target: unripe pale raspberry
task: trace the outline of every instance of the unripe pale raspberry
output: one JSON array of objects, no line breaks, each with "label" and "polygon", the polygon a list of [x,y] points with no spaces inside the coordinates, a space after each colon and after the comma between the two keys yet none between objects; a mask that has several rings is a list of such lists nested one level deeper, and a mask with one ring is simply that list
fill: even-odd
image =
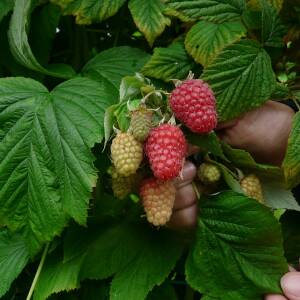
[{"label": "unripe pale raspberry", "polygon": [[240,182],[242,190],[244,191],[246,195],[257,200],[258,201],[262,203],[264,203],[264,199],[261,185],[260,181],[256,175],[252,174],[249,175],[244,177]]},{"label": "unripe pale raspberry", "polygon": [[216,127],[217,123],[217,115],[215,105],[215,98],[213,93],[208,84],[201,80],[197,79],[193,79],[189,80],[186,80],[172,91],[169,102],[172,110],[177,118],[182,122],[192,131],[198,133],[207,133],[211,131]]},{"label": "unripe pale raspberry", "polygon": [[152,112],[150,111],[145,108],[140,108],[132,112],[131,117],[130,128],[132,133],[136,140],[141,141],[139,142],[144,142],[148,135],[150,131],[152,122]]},{"label": "unripe pale raspberry", "polygon": [[219,181],[221,176],[221,173],[219,169],[216,165],[209,163],[202,163],[199,168],[197,174],[199,178],[203,183],[208,184],[213,184]]},{"label": "unripe pale raspberry", "polygon": [[145,147],[145,151],[150,163],[151,168],[155,177],[162,180],[168,180],[178,176],[182,168],[187,150],[187,143],[185,139],[184,135],[180,128],[176,126],[168,124],[164,124],[152,129],[146,141]]},{"label": "unripe pale raspberry", "polygon": [[166,224],[170,220],[175,199],[176,189],[172,181],[161,181],[155,178],[151,178],[144,181],[141,186],[140,191],[141,196],[144,209],[145,210],[148,222],[156,226],[161,226]]},{"label": "unripe pale raspberry", "polygon": [[117,172],[122,176],[129,176],[135,173],[139,166],[143,158],[143,147],[141,143],[135,140],[135,138],[129,133],[118,133],[116,137],[113,139],[111,147],[111,156],[115,167]]},{"label": "unripe pale raspberry", "polygon": [[115,197],[119,199],[123,199],[129,194],[134,191],[134,187],[136,186],[136,182],[137,174],[133,174],[129,176],[125,177],[118,174],[115,168],[112,168],[111,172],[112,182],[112,189]]}]

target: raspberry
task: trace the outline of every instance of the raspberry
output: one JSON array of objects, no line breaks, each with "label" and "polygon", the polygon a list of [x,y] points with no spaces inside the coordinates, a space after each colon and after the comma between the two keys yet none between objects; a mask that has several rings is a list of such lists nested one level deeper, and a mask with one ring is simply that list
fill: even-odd
[{"label": "raspberry", "polygon": [[138,168],[143,158],[143,147],[141,143],[135,140],[135,138],[129,133],[118,133],[116,137],[113,139],[111,147],[111,156],[115,167],[117,172],[122,176],[128,176],[134,174]]},{"label": "raspberry", "polygon": [[264,201],[262,189],[260,181],[256,175],[252,174],[251,175],[245,176],[241,181],[241,187],[245,194],[250,197],[253,198],[262,203],[264,203]]},{"label": "raspberry", "polygon": [[197,174],[199,178],[203,183],[208,184],[213,184],[219,181],[220,177],[221,177],[221,173],[219,169],[216,165],[209,163],[202,163],[199,168]]},{"label": "raspberry", "polygon": [[140,189],[140,193],[142,200],[143,205],[145,210],[148,222],[156,226],[161,226],[166,224],[170,219],[175,199],[176,189],[172,181],[161,181],[155,178],[151,178],[144,181]]},{"label": "raspberry", "polygon": [[129,176],[125,177],[118,174],[115,168],[112,168],[111,172],[112,182],[112,189],[115,197],[119,199],[124,199],[129,193],[133,192],[135,186],[136,180],[136,174],[133,174]]},{"label": "raspberry", "polygon": [[215,98],[213,93],[208,84],[201,80],[197,79],[193,79],[189,80],[186,80],[172,91],[169,102],[172,109],[177,119],[184,123],[191,131],[198,133],[207,133],[211,131],[216,127],[217,123],[217,116],[215,106]]},{"label": "raspberry", "polygon": [[139,142],[144,142],[148,135],[151,128],[152,114],[153,113],[145,108],[141,108],[132,112],[131,119],[130,128],[132,133],[136,140],[141,141]]},{"label": "raspberry", "polygon": [[179,175],[182,168],[187,150],[187,143],[184,136],[183,132],[177,127],[173,125],[168,124],[164,124],[151,130],[145,145],[145,150],[146,154],[149,159],[150,165],[155,177],[162,180],[166,180],[171,179]]}]

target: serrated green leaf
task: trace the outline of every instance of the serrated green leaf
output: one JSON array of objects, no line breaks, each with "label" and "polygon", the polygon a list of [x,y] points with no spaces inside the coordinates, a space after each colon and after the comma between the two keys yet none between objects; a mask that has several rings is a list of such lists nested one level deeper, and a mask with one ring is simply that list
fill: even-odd
[{"label": "serrated green leaf", "polygon": [[238,116],[242,113],[250,110],[261,105],[268,100],[275,86],[275,77],[272,68],[270,57],[266,52],[257,42],[250,40],[242,40],[225,48],[213,62],[204,71],[202,78],[208,82],[216,95],[217,101],[218,116],[220,120],[228,120]]},{"label": "serrated green leaf", "polygon": [[93,165],[94,158],[90,150],[96,142],[100,142],[104,134],[103,121],[105,109],[115,100],[103,85],[86,78],[78,78],[67,81],[55,88],[50,94],[43,85],[33,80],[21,78],[0,79],[0,182],[0,217],[3,223],[13,230],[22,229],[31,254],[35,253],[43,242],[51,240],[55,235],[59,234],[65,225],[69,216],[73,218],[79,223],[84,224],[87,216],[87,209],[91,191],[96,182],[96,171]]},{"label": "serrated green leaf", "polygon": [[0,3],[0,23],[3,18],[4,17],[11,11],[14,5],[14,0],[2,0]]},{"label": "serrated green leaf", "polygon": [[165,81],[169,81],[171,79],[184,79],[188,75],[189,71],[195,67],[195,64],[191,57],[189,57],[185,49],[182,41],[178,41],[173,43],[167,48],[155,48],[152,56],[142,69],[142,73],[146,76],[152,77],[157,79],[161,79]]},{"label": "serrated green leaf", "polygon": [[282,240],[280,226],[269,209],[255,201],[235,192],[224,192],[205,200],[201,201],[201,215],[195,244],[189,255],[186,265],[187,281],[192,287],[205,294],[226,300],[233,299],[237,300],[256,299],[267,293],[280,293],[279,281],[281,277],[288,269],[283,253]]},{"label": "serrated green leaf", "polygon": [[282,225],[282,230],[283,234],[284,242],[285,255],[289,263],[294,264],[295,268],[299,266],[300,252],[300,234],[299,230],[300,226],[300,213],[295,211],[288,211],[284,213],[284,214],[280,219],[280,221]]},{"label": "serrated green leaf", "polygon": [[63,64],[55,64],[49,65],[44,68],[36,59],[32,51],[28,41],[27,30],[30,14],[34,4],[34,0],[15,0],[14,10],[11,18],[10,27],[8,33],[9,42],[11,51],[16,60],[22,65],[32,70],[51,76],[62,78],[70,78],[75,76],[75,72],[70,66]]},{"label": "serrated green leaf", "polygon": [[281,183],[269,181],[261,181],[262,184],[263,194],[266,205],[274,209],[286,209],[300,211],[300,207],[296,200],[291,191],[286,189],[282,186],[281,187]]},{"label": "serrated green leaf", "polygon": [[146,239],[140,237],[141,243],[139,246],[139,255],[124,268],[118,272],[111,283],[110,298],[112,300],[120,300],[127,299],[136,300],[145,299],[148,293],[152,290],[155,285],[160,285],[166,278],[174,267],[181,254],[182,248],[176,241],[176,239],[170,232],[161,230],[160,233],[149,230]]},{"label": "serrated green leaf", "polygon": [[212,61],[214,57],[218,55],[223,48],[235,42],[245,35],[246,29],[240,21],[231,21],[218,24],[210,22],[204,21],[200,21],[191,28],[186,37],[185,42],[185,46],[188,52],[196,61],[204,66],[206,66]]},{"label": "serrated green leaf", "polygon": [[128,5],[134,21],[139,30],[144,34],[151,47],[155,40],[165,29],[165,27],[171,25],[171,20],[167,17],[163,15],[163,11],[165,7],[162,0],[150,0],[152,1],[144,0],[130,0]]},{"label": "serrated green leaf", "polygon": [[239,18],[242,14],[245,8],[246,4],[245,0],[166,0],[167,8],[166,13],[179,18],[184,22],[191,21],[195,21],[200,19],[212,21],[216,22],[220,22]]},{"label": "serrated green leaf", "polygon": [[93,58],[83,67],[82,71],[83,75],[91,78],[100,82],[104,81],[115,88],[115,92],[119,94],[119,89],[122,78],[129,75],[133,75],[142,68],[145,63],[149,57],[149,55],[139,49],[125,46],[120,47],[116,47],[103,51],[98,54]]},{"label": "serrated green leaf", "polygon": [[64,15],[74,15],[76,18],[76,23],[86,25],[96,22],[100,22],[116,14],[117,12],[126,1],[127,0],[49,0],[53,3],[59,5],[62,9]]},{"label": "serrated green leaf", "polygon": [[283,47],[284,43],[283,39],[286,32],[285,26],[283,24],[281,20],[275,7],[270,4],[268,0],[260,0],[261,12],[261,37],[263,42],[265,46],[276,47]]},{"label": "serrated green leaf", "polygon": [[12,234],[3,228],[0,232],[0,285],[0,297],[2,297],[8,290],[11,284],[17,277],[21,272],[27,263],[29,259],[29,255],[24,241],[21,235],[17,234]]},{"label": "serrated green leaf", "polygon": [[289,187],[294,187],[300,183],[300,112],[297,112],[293,118],[292,129],[289,137],[287,151],[282,165],[287,183]]},{"label": "serrated green leaf", "polygon": [[84,257],[79,257],[69,262],[61,263],[61,257],[57,252],[48,257],[44,266],[43,265],[43,270],[36,285],[33,300],[43,300],[47,299],[50,295],[54,293],[58,293],[62,291],[70,291],[76,289],[80,287],[79,273],[82,261]]},{"label": "serrated green leaf", "polygon": [[[77,227],[69,231],[66,237],[64,247],[64,259],[60,258],[57,261],[57,255],[53,256],[57,263],[49,263],[43,268],[39,283],[36,289],[36,293],[40,296],[33,300],[42,300],[46,290],[48,296],[58,290],[58,286],[60,291],[67,290],[78,286],[80,280],[89,279],[102,279],[115,275],[111,286],[110,299],[145,299],[148,292],[156,285],[161,284],[174,266],[182,251],[182,247],[172,233],[164,230],[158,232],[152,230],[148,225],[134,224],[131,225],[123,223],[106,228],[99,229],[98,227],[86,229]],[[59,274],[64,274],[65,279],[60,279]],[[50,288],[46,283],[51,282]]]}]

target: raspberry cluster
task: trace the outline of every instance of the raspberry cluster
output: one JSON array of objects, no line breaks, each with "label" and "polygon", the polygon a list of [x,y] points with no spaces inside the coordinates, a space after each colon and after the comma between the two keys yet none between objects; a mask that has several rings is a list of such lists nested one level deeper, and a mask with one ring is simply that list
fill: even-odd
[{"label": "raspberry cluster", "polygon": [[[143,166],[149,165],[153,176],[143,181],[140,187],[140,194],[145,213],[149,222],[156,226],[163,226],[169,221],[172,214],[176,191],[173,179],[180,176],[187,152],[187,142],[184,134],[180,126],[174,124],[175,119],[171,118],[170,109],[161,112],[160,108],[148,109],[144,98],[138,108],[130,114],[130,125],[128,131],[118,133],[111,143],[111,156],[114,167],[111,173],[112,181],[112,188],[115,196],[121,199],[126,198],[133,190],[136,182],[135,175],[139,169],[145,155],[147,160]],[[215,105],[215,99],[212,91],[206,83],[201,80],[193,79],[184,81],[173,90],[169,98],[169,105],[177,120],[194,132],[203,134],[209,132],[215,128],[217,120]],[[217,182],[220,177],[219,169],[212,165],[204,165],[200,168],[199,176],[203,182]],[[148,93],[148,97],[155,92],[153,88]],[[166,122],[169,118],[171,122]]]}]

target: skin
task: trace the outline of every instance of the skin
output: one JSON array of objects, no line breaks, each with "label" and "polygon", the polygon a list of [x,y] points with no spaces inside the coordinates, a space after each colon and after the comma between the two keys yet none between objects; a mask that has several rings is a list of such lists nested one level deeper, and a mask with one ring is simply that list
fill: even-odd
[{"label": "skin", "polygon": [[[271,101],[269,101],[259,108],[249,112],[234,120],[224,123],[219,124],[217,131],[220,138],[234,147],[246,150],[251,153],[257,162],[266,163],[280,166],[284,157],[286,150],[288,138],[291,128],[294,113],[292,109],[283,104]],[[176,229],[190,229],[195,227],[197,222],[197,199],[191,183],[196,175],[196,168],[191,162],[187,161],[182,172],[182,178],[176,180],[177,192],[173,214],[167,226]],[[281,280],[281,285],[284,296],[280,295],[267,295],[264,300],[300,300],[300,272],[292,271],[284,275]],[[191,148],[191,152],[195,152],[195,148]]]}]

